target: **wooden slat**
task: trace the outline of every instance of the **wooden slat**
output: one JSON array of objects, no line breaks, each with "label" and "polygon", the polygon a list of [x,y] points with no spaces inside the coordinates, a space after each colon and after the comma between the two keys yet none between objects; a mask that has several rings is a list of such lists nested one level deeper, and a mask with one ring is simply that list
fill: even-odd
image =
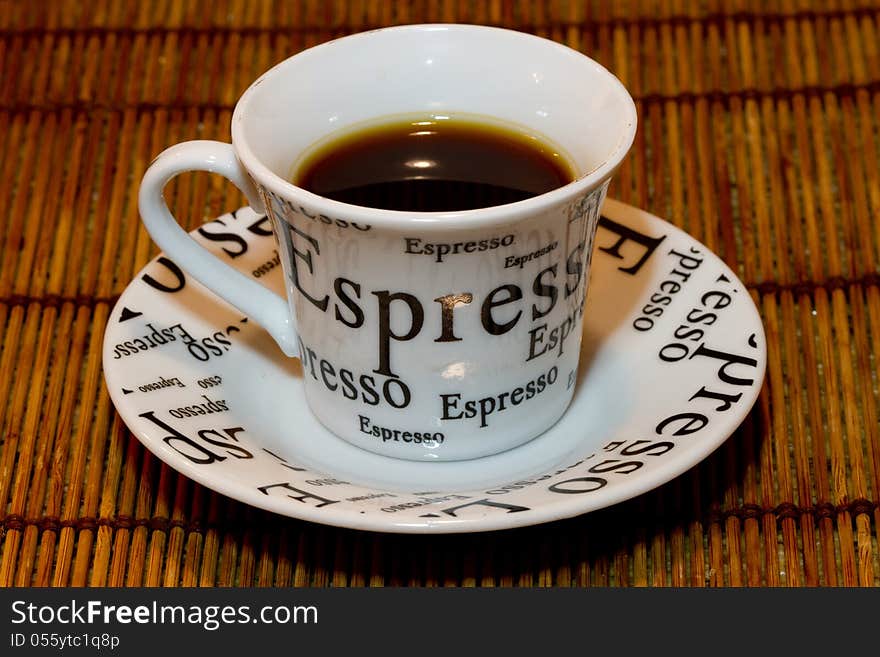
[{"label": "wooden slat", "polygon": [[[0,585],[183,586],[877,586],[880,582],[880,379],[880,46],[880,2],[865,0],[706,1],[413,0],[409,2],[190,0],[25,3],[0,1],[0,201],[8,211],[0,229]],[[742,277],[762,314],[768,338],[768,376],[754,412],[719,450],[688,473],[633,501],[547,526],[483,535],[431,537],[388,536],[317,526],[252,509],[205,489],[156,461],[127,430],[112,407],[101,375],[101,338],[114,299],[157,250],[137,218],[137,188],[146,164],[167,145],[193,138],[228,140],[232,105],[252,79],[284,57],[337,36],[383,25],[433,21],[495,24],[535,33],[588,53],[617,74],[635,96],[641,126],[632,150],[612,186],[611,195],[657,213],[701,239]],[[216,175],[190,174],[177,178],[166,191],[171,206],[188,228],[244,203],[240,193]]]}]

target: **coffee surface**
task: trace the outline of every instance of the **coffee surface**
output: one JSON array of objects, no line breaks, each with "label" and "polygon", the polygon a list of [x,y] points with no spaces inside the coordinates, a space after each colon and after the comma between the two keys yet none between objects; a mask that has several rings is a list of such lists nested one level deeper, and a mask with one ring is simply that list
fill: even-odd
[{"label": "coffee surface", "polygon": [[426,212],[467,210],[510,203],[541,194],[571,182],[575,177],[572,167],[558,149],[540,138],[515,128],[469,118],[435,117],[393,119],[348,131],[319,145],[297,167],[291,182],[318,195],[355,205],[394,210]]}]

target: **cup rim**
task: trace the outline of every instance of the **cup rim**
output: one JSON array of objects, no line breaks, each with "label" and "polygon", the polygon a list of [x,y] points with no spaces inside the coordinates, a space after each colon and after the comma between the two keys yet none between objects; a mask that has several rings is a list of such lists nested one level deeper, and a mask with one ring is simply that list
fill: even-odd
[{"label": "cup rim", "polygon": [[[236,103],[231,122],[232,144],[238,158],[259,184],[285,199],[294,195],[309,203],[309,210],[379,227],[437,229],[471,228],[510,223],[593,190],[614,174],[633,144],[638,122],[635,104],[628,90],[613,73],[587,55],[555,41],[520,31],[499,27],[460,23],[429,23],[392,26],[351,34],[316,45],[286,58],[265,72],[248,87]],[[278,74],[290,61],[306,54],[312,56],[321,50],[334,47],[340,42],[373,37],[378,33],[388,31],[439,31],[473,30],[505,33],[527,41],[541,40],[546,47],[555,49],[566,56],[584,59],[608,82],[610,88],[619,96],[627,116],[618,142],[603,161],[587,173],[564,185],[536,196],[512,203],[464,210],[432,212],[381,209],[341,202],[313,193],[279,176],[261,161],[251,149],[244,135],[247,105],[259,85]]]}]

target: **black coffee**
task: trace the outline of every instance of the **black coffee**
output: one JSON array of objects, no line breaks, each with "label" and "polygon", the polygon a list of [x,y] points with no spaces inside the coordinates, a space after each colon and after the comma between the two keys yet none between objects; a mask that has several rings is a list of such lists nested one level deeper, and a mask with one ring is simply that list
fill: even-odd
[{"label": "black coffee", "polygon": [[429,117],[422,119],[406,118],[350,131],[321,145],[300,164],[292,177],[295,184],[321,196],[360,206],[405,211],[457,211],[506,204],[541,194],[571,182],[575,177],[570,165],[558,150],[531,135],[514,129],[470,119]]}]

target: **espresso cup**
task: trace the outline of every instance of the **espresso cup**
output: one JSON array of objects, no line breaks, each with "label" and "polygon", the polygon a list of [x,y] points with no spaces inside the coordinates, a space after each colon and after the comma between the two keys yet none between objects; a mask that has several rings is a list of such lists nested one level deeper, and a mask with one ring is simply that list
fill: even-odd
[{"label": "espresso cup", "polygon": [[[601,206],[610,178],[631,146],[636,128],[636,107],[623,85],[596,61],[555,42],[510,30],[470,25],[409,25],[358,33],[313,47],[283,61],[256,80],[240,97],[231,120],[232,144],[197,140],[172,146],[157,157],[143,177],[138,204],[143,221],[154,241],[177,265],[266,329],[286,356],[301,359],[304,394],[311,412],[333,433],[363,449],[393,457],[418,460],[459,460],[485,456],[519,446],[550,428],[565,412],[575,389],[592,245]],[[463,113],[517,126],[561,147],[577,175],[574,181],[540,195],[505,205],[451,212],[404,212],[350,205],[316,195],[289,182],[291,168],[311,146],[348,127],[394,115],[419,113],[441,118]],[[221,173],[244,193],[253,209],[270,217],[283,267],[286,298],[281,297],[203,248],[178,225],[162,197],[164,185],[178,173],[197,170]]]}]

